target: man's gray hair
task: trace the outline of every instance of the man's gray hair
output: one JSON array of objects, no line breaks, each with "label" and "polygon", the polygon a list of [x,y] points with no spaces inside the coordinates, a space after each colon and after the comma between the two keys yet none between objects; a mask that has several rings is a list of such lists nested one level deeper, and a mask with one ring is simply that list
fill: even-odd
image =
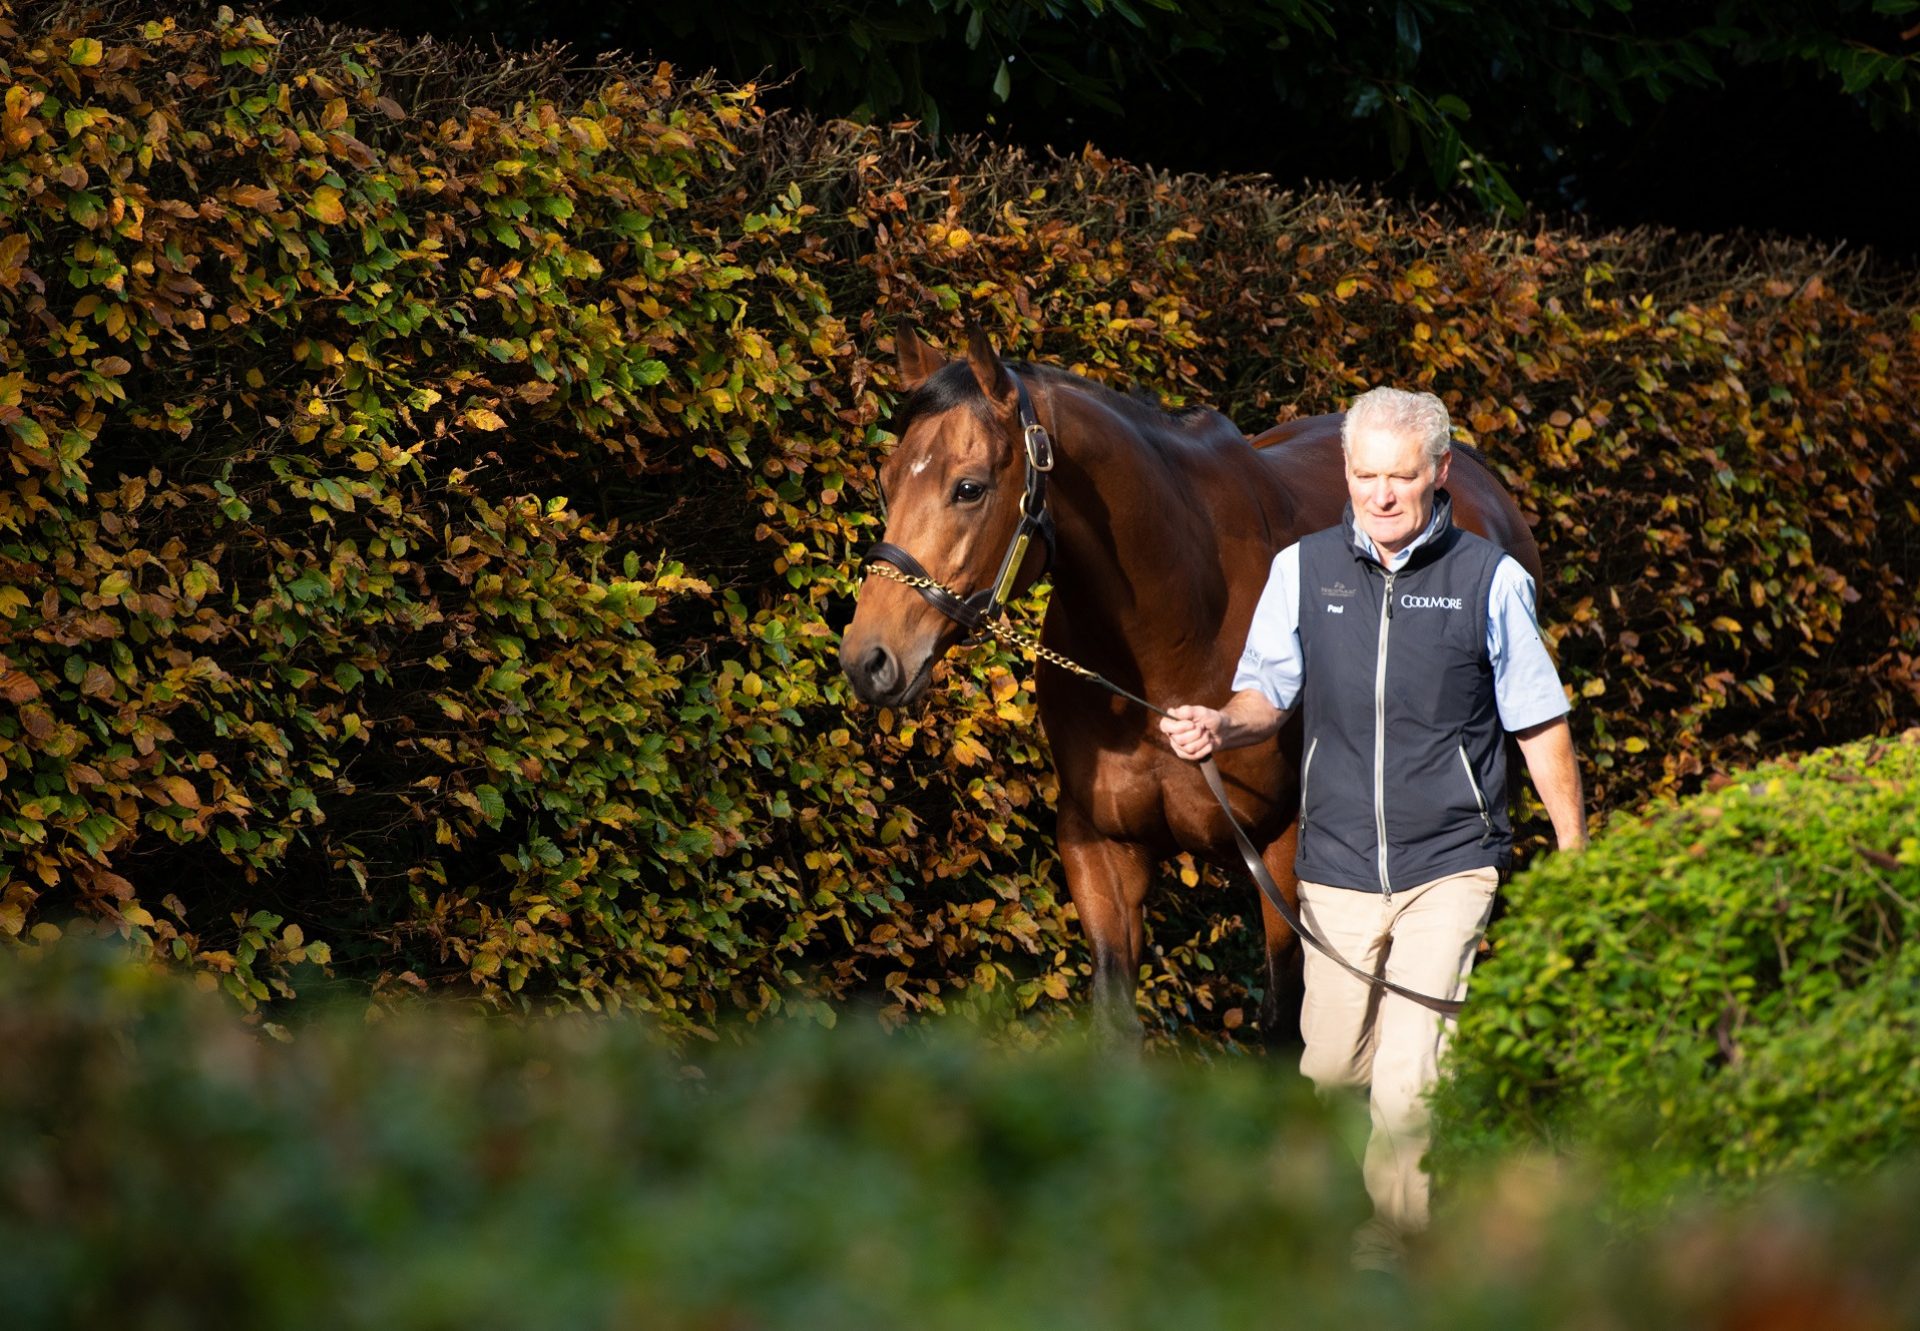
[{"label": "man's gray hair", "polygon": [[1436,467],[1450,449],[1450,418],[1444,403],[1433,393],[1415,392],[1382,386],[1362,394],[1349,405],[1341,425],[1342,452],[1350,455],[1351,432],[1358,429],[1384,430],[1420,442],[1430,464]]}]

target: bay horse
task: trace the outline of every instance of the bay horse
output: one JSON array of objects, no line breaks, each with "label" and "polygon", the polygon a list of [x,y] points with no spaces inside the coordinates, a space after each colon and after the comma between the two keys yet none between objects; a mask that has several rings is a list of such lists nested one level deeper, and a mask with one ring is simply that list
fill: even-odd
[{"label": "bay horse", "polygon": [[[1338,522],[1347,498],[1338,414],[1286,421],[1250,441],[1223,414],[1203,408],[1169,412],[1055,367],[1000,360],[983,331],[971,331],[966,357],[949,361],[904,327],[895,346],[906,398],[896,420],[897,443],[879,471],[887,525],[868,561],[884,559],[967,596],[974,620],[1051,567],[1053,586],[1040,641],[1157,705],[1225,703],[1256,604],[1276,553],[1303,536]],[[1035,698],[1058,774],[1057,849],[1093,957],[1095,1030],[1121,1042],[1140,1038],[1134,996],[1142,949],[1143,903],[1157,863],[1183,850],[1211,863],[1238,864],[1231,829],[1196,766],[1173,754],[1148,711],[1057,668],[1040,671]],[[923,694],[936,662],[968,633],[963,603],[868,572],[842,640],[841,663],[857,695],[870,704],[900,708]],[[1216,754],[1233,809],[1289,903],[1297,901],[1295,858],[1301,725],[1296,715],[1272,741]],[[1502,545],[1540,582],[1539,550],[1515,501],[1470,450],[1458,449],[1449,480],[1456,523]],[[1298,943],[1282,916],[1262,897],[1267,983],[1260,1017],[1268,1039],[1299,994]],[[1022,416],[1039,425],[1040,451]]]}]

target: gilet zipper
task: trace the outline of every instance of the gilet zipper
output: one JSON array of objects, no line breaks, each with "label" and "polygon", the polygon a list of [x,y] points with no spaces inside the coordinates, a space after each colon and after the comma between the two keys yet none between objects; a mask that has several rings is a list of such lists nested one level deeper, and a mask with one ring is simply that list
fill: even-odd
[{"label": "gilet zipper", "polygon": [[1474,773],[1462,742],[1456,747],[1477,805],[1485,831],[1482,840],[1483,845],[1490,844],[1494,836],[1494,830],[1488,806]]},{"label": "gilet zipper", "polygon": [[1391,903],[1392,891],[1388,868],[1388,848],[1384,806],[1386,753],[1385,748],[1385,700],[1389,638],[1392,615],[1392,595],[1396,573],[1388,570],[1385,574],[1385,591],[1378,638],[1375,693],[1374,805],[1378,848],[1378,875],[1385,901]]},{"label": "gilet zipper", "polygon": [[1321,737],[1316,736],[1308,751],[1302,767],[1300,796],[1299,827],[1299,835],[1304,837],[1308,824],[1307,810],[1308,806],[1308,794],[1311,765]]}]

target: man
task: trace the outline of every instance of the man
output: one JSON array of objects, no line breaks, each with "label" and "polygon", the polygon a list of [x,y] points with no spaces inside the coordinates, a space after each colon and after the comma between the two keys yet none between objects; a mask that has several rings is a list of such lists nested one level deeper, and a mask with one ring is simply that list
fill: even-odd
[{"label": "man", "polygon": [[[1451,464],[1448,412],[1434,395],[1378,387],[1354,401],[1341,425],[1350,503],[1341,525],[1307,537],[1276,556],[1225,708],[1180,706],[1161,725],[1176,753],[1191,760],[1270,737],[1298,704],[1305,724],[1297,869],[1303,922],[1352,964],[1422,994],[1459,999],[1487,922],[1500,872],[1511,864],[1505,736],[1515,735],[1563,851],[1585,845],[1582,791],[1566,715],[1569,705],[1535,623],[1533,580],[1490,542],[1454,526],[1445,484]],[[1306,949],[1302,1071],[1321,1089],[1370,1086],[1371,1132],[1363,1170],[1376,1213],[1356,1245],[1356,1263],[1382,1266],[1428,1218],[1426,1091],[1433,1082],[1452,1024],[1405,997],[1377,989]]]}]

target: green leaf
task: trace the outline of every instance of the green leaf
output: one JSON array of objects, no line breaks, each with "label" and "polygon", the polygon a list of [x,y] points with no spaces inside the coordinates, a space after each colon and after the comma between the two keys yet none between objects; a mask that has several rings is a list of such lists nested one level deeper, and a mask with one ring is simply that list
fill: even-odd
[{"label": "green leaf", "polygon": [[490,784],[482,784],[475,789],[474,793],[484,815],[492,825],[498,826],[506,815],[506,805],[500,791]]}]

